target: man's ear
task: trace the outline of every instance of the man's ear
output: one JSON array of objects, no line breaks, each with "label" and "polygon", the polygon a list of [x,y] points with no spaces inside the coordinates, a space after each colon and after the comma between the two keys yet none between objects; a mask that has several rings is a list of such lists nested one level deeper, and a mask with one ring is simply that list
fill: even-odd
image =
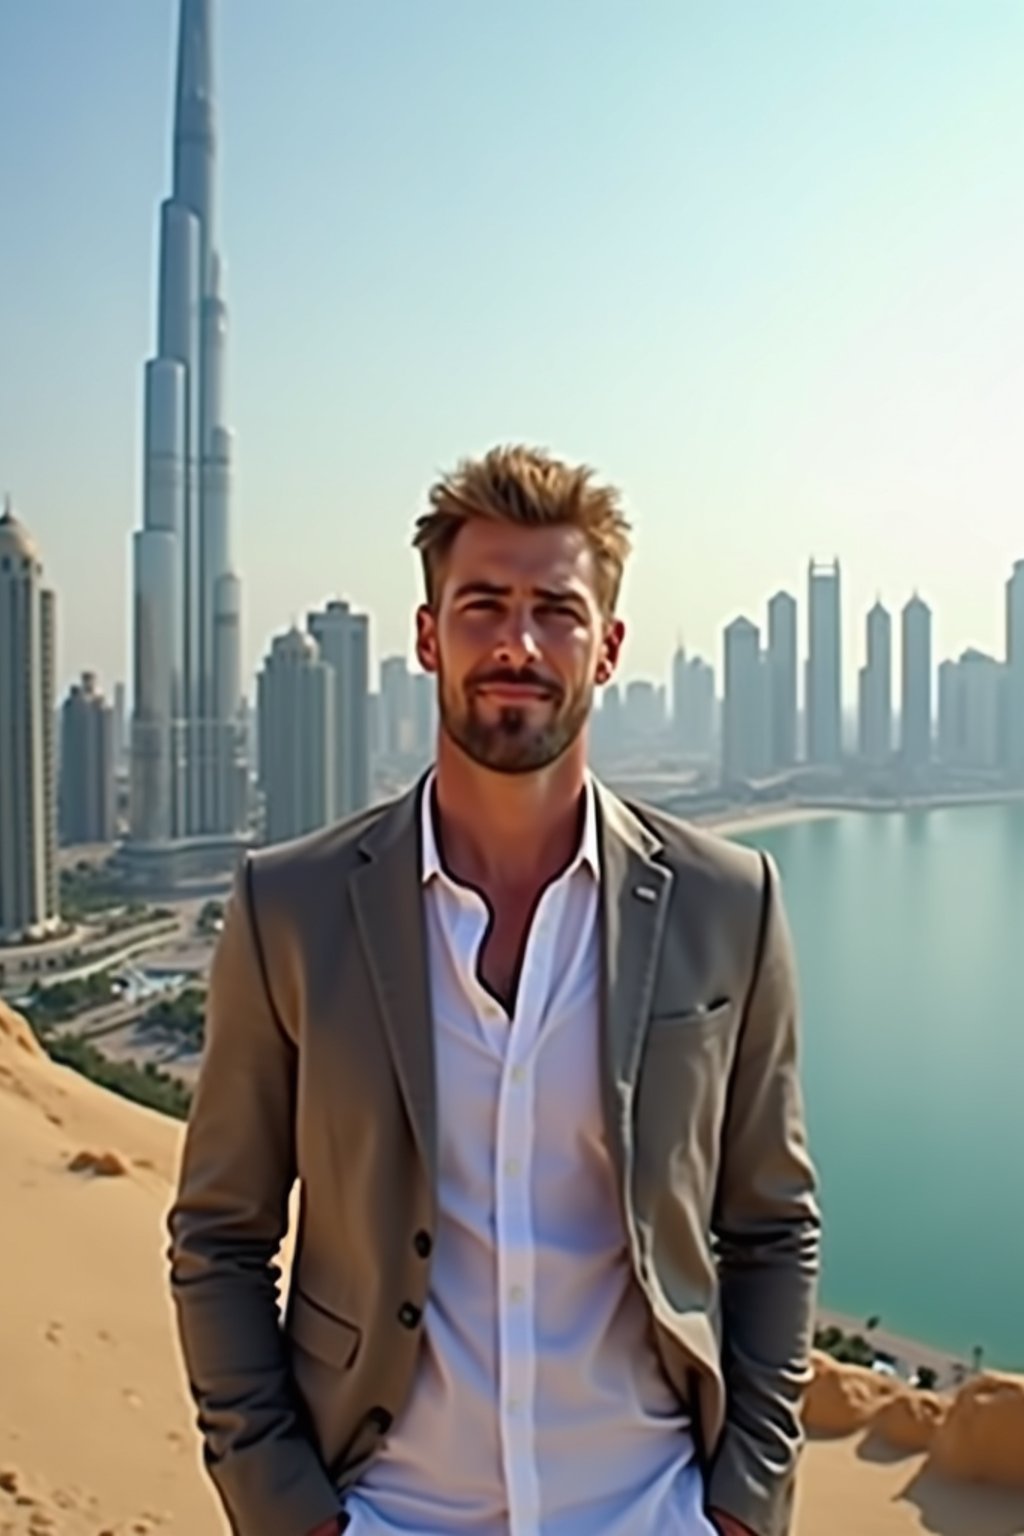
[{"label": "man's ear", "polygon": [[606,623],[602,640],[602,647],[596,672],[596,682],[603,686],[611,680],[617,668],[625,636],[625,625],[620,619],[614,619]]},{"label": "man's ear", "polygon": [[416,655],[420,666],[424,672],[434,674],[438,669],[438,656],[436,618],[432,608],[426,604],[421,604],[416,613]]}]

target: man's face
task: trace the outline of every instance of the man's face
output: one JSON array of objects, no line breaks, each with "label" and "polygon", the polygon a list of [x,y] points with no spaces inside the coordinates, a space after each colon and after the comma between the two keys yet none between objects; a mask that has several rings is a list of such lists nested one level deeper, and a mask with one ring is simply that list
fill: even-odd
[{"label": "man's face", "polygon": [[417,614],[417,650],[421,666],[438,675],[440,716],[444,730],[476,763],[500,773],[534,772],[557,760],[581,734],[591,710],[594,685],[609,681],[624,637],[621,623],[604,615],[597,595],[595,560],[583,532],[567,526],[536,528],[471,520],[460,530],[441,573],[434,608],[422,607]]}]

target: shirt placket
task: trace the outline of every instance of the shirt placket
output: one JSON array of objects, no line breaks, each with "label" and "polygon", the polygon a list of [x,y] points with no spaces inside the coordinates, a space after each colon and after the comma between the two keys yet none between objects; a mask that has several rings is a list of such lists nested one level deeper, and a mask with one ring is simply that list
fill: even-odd
[{"label": "shirt placket", "polygon": [[551,887],[541,899],[527,943],[514,1018],[508,1023],[500,1076],[496,1134],[496,1241],[501,1433],[511,1536],[539,1536],[541,1511],[535,1416],[536,1362],[536,1276],[532,1205],[535,1158],[543,1154],[537,1143],[535,1116],[535,1077],[546,1003],[551,987],[554,950],[563,892]]}]

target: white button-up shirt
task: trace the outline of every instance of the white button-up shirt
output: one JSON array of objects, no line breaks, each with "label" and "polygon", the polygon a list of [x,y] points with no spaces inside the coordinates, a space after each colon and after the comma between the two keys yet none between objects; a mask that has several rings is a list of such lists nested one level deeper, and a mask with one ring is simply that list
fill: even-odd
[{"label": "white button-up shirt", "polygon": [[422,799],[422,865],[439,1108],[439,1221],[421,1353],[410,1400],[361,1482],[344,1499],[355,1536],[706,1536],[702,1482],[687,1418],[657,1359],[647,1304],[634,1278],[602,1116],[599,1035],[600,945],[598,907],[600,874],[594,790],[588,782],[582,840],[573,863],[543,893],[531,924],[512,1018],[479,980],[478,963],[490,916],[481,895],[451,879],[441,862],[434,830],[432,779]]}]

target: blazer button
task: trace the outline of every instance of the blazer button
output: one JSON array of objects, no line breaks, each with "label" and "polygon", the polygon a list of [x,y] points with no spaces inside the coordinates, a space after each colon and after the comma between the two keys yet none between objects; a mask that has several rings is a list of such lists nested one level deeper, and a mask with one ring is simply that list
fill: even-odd
[{"label": "blazer button", "polygon": [[390,1428],[394,1418],[385,1408],[377,1406],[371,1409],[367,1417],[380,1434],[386,1434]]},{"label": "blazer button", "polygon": [[403,1326],[411,1330],[417,1327],[422,1315],[420,1309],[410,1302],[406,1302],[401,1306],[398,1316]]},{"label": "blazer button", "polygon": [[418,1256],[425,1259],[430,1255],[433,1245],[430,1234],[425,1230],[421,1230],[416,1233],[414,1240],[414,1249]]}]

